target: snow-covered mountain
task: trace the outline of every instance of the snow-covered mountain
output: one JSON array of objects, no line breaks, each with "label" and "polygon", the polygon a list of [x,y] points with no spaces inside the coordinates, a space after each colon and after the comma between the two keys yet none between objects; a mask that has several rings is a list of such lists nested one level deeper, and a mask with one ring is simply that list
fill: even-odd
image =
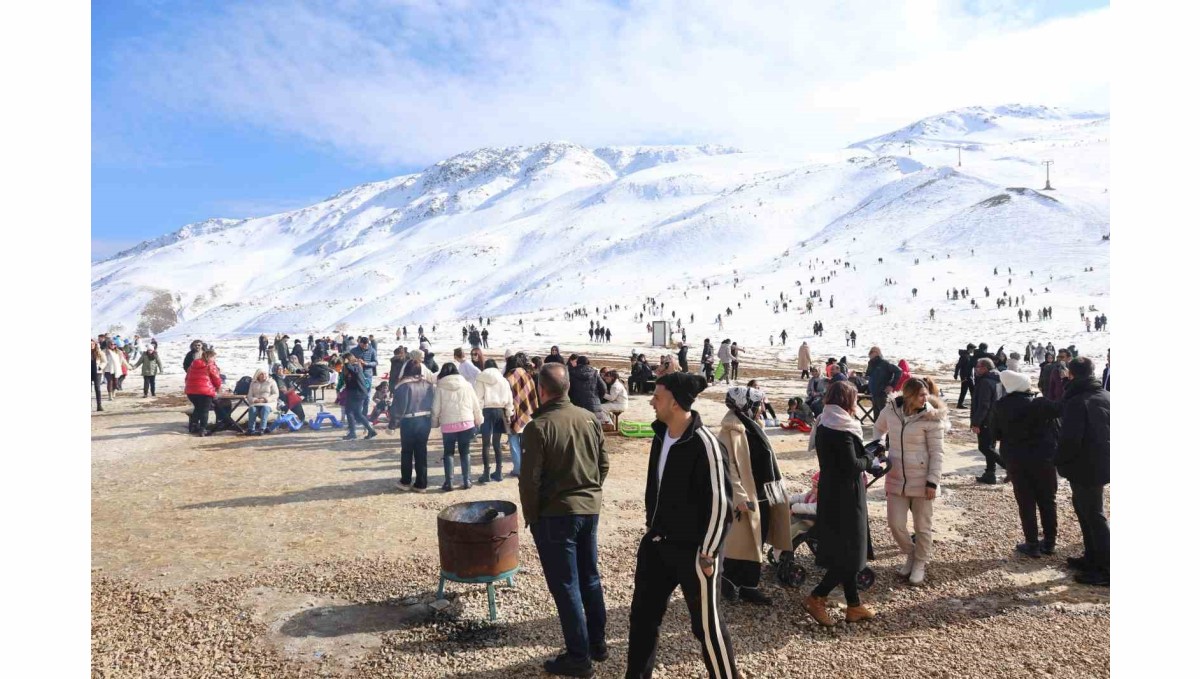
[{"label": "snow-covered mountain", "polygon": [[[616,303],[639,305],[643,297],[673,298],[690,288],[712,296],[698,284],[751,280],[765,290],[794,290],[836,257],[857,264],[861,276],[842,275],[820,288],[838,298],[839,313],[864,315],[912,286],[957,287],[1001,264],[1041,273],[1024,288],[1041,292],[1053,270],[1057,287],[1091,298],[1108,294],[1108,115],[1030,106],[961,109],[926,118],[905,128],[800,162],[718,146],[587,148],[564,142],[465,152],[413,174],[355,187],[303,209],[255,219],[211,219],[144,243],[92,265],[93,324],[98,331],[119,323],[130,329],[156,288],[180,295],[184,320],[166,334],[208,336],[327,330],[340,323],[372,328]],[[1072,283],[1066,273],[1098,266],[1096,277]],[[1054,191],[1043,191],[1047,159]],[[885,276],[899,280],[899,287],[880,287]],[[866,273],[867,263],[885,268]]]}]

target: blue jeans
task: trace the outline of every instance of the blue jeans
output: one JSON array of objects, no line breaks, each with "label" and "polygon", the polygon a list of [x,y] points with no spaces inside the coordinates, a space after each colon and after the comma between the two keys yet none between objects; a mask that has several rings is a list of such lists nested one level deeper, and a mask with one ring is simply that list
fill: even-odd
[{"label": "blue jeans", "polygon": [[522,452],[521,443],[521,434],[511,433],[507,436],[511,452],[513,470],[512,473],[516,475],[520,475],[521,459]]},{"label": "blue jeans", "polygon": [[464,485],[470,481],[470,444],[476,432],[476,428],[472,427],[463,431],[449,434],[443,433],[444,456],[443,461],[446,484],[451,484],[453,476],[453,468],[455,448],[458,448],[462,476]]},{"label": "blue jeans", "polygon": [[548,588],[556,603],[568,655],[577,660],[588,660],[590,647],[599,646],[605,643],[606,612],[598,565],[597,539],[599,515],[548,516],[539,518],[531,527]]},{"label": "blue jeans", "polygon": [[352,438],[356,438],[356,423],[362,425],[369,433],[374,431],[366,415],[366,409],[370,400],[366,395],[361,395],[357,396],[348,396],[346,402],[345,413],[348,429],[347,437]]},{"label": "blue jeans", "polygon": [[427,488],[428,484],[427,472],[428,468],[427,453],[428,439],[431,429],[431,417],[427,415],[422,417],[404,418],[400,419],[401,453],[401,482],[406,485],[412,482],[413,467],[415,463],[416,478],[414,487],[420,489]]},{"label": "blue jeans", "polygon": [[484,408],[482,412],[484,421],[481,426],[482,440],[482,452],[484,471],[485,476],[489,473],[489,444],[494,452],[496,467],[494,478],[498,479],[502,477],[502,437],[506,428],[506,420],[504,408]]},{"label": "blue jeans", "polygon": [[250,406],[248,411],[247,428],[248,433],[254,431],[255,427],[255,422],[257,418],[261,417],[261,422],[259,426],[259,431],[265,430],[270,410],[269,406],[265,404],[256,404]]}]

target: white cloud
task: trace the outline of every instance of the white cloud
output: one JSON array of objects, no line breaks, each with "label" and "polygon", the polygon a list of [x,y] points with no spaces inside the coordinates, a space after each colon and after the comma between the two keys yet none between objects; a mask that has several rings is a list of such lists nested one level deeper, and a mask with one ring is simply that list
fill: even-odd
[{"label": "white cloud", "polygon": [[126,53],[120,63],[129,83],[188,114],[201,113],[329,145],[366,162],[409,165],[427,163],[466,149],[566,139],[589,145],[640,143],[730,143],[748,148],[801,150],[834,148],[955,106],[1016,102],[1107,109],[1110,39],[1108,9],[1034,25],[1028,6],[1004,2],[975,2],[971,13],[954,0],[846,0],[836,3],[759,2],[752,5],[705,0],[699,2],[634,0],[624,7],[593,1],[509,3],[473,2],[375,2],[365,0],[338,6],[264,3],[240,6]]}]

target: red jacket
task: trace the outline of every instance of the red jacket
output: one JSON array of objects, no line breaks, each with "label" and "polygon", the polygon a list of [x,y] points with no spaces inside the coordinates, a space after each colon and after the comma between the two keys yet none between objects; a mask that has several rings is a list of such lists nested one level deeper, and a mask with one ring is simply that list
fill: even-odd
[{"label": "red jacket", "polygon": [[215,363],[209,363],[201,359],[195,359],[190,365],[186,375],[185,384],[185,395],[200,395],[215,396],[220,388],[221,382],[219,369]]},{"label": "red jacket", "polygon": [[901,359],[898,363],[898,367],[902,373],[894,385],[894,389],[899,390],[903,387],[904,383],[911,377],[910,369],[905,359]]}]

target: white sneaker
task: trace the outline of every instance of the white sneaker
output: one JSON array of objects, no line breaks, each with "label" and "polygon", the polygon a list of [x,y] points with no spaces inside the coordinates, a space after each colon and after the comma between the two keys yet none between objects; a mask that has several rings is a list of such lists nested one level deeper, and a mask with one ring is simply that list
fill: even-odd
[{"label": "white sneaker", "polygon": [[907,557],[906,562],[899,567],[898,566],[897,572],[902,576],[908,577],[912,573],[915,561],[915,553],[910,553]]},{"label": "white sneaker", "polygon": [[923,584],[925,578],[926,562],[914,562],[909,580],[910,584],[915,585],[919,585]]},{"label": "white sneaker", "polygon": [[395,488],[403,492],[407,492],[412,490],[412,484],[405,484],[401,481],[397,480],[395,484]]}]

